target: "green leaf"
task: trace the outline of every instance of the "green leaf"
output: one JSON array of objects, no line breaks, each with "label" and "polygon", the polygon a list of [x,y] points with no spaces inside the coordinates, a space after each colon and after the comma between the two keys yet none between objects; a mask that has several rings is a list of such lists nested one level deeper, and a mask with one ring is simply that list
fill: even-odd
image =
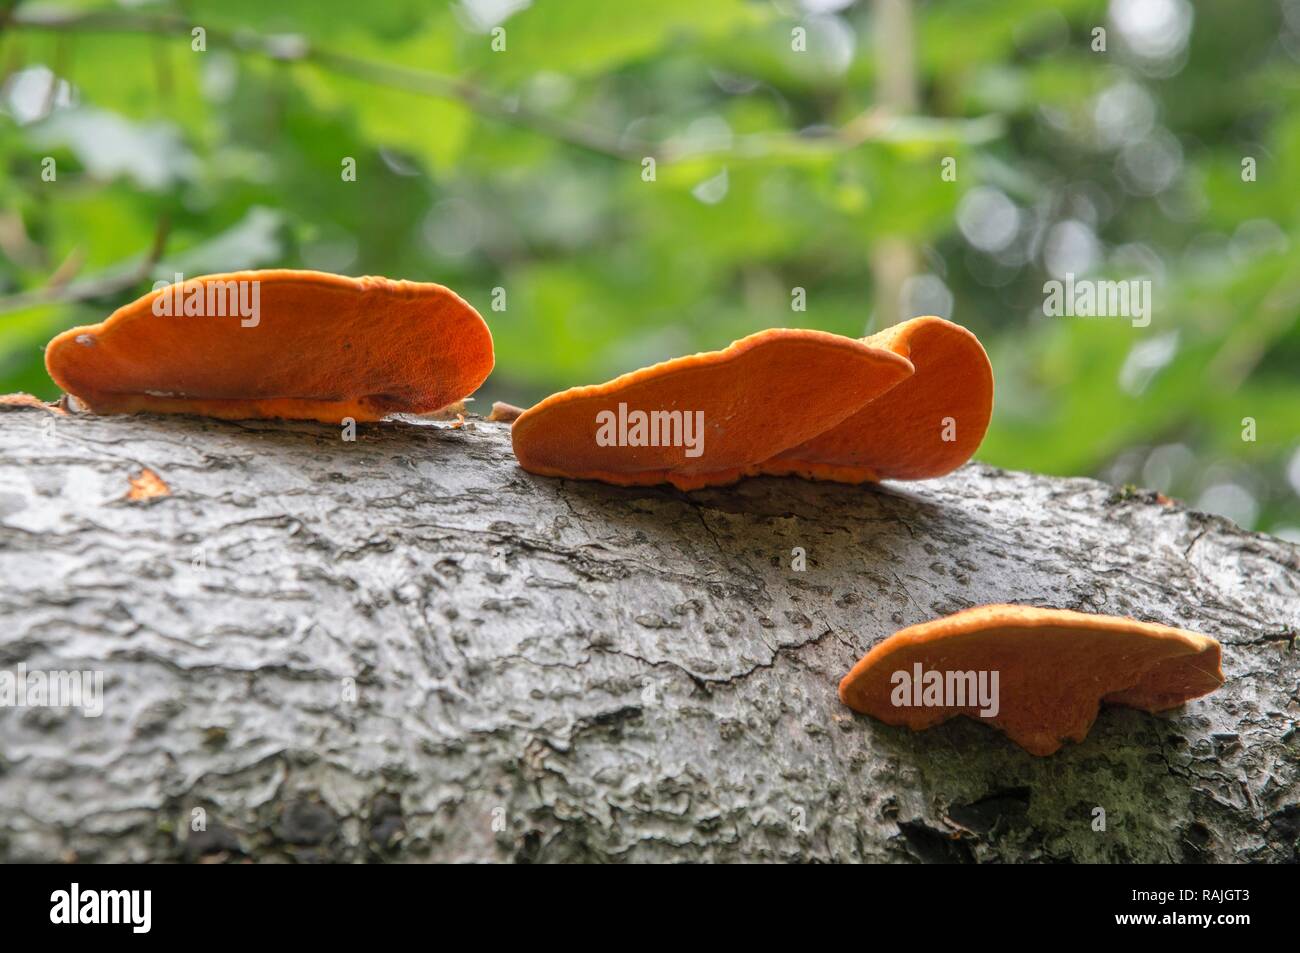
[{"label": "green leaf", "polygon": [[464,41],[466,59],[497,86],[509,86],[539,71],[553,71],[572,76],[587,76],[635,62],[681,42],[719,36],[760,21],[764,14],[746,0],[657,0],[652,4],[612,3],[602,0],[550,0],[529,6],[500,25],[504,29],[505,51],[493,51],[491,34],[472,34]]}]

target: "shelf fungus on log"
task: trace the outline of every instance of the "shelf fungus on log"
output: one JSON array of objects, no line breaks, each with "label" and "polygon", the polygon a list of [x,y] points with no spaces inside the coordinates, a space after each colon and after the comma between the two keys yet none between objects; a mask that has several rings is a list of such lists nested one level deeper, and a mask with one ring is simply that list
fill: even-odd
[{"label": "shelf fungus on log", "polygon": [[268,270],[202,276],[160,288],[121,308],[99,324],[74,328],[57,336],[46,348],[46,367],[55,382],[95,413],[183,413],[228,419],[287,418],[337,423],[345,418],[372,422],[395,412],[429,413],[470,395],[484,380],[494,366],[491,334],[481,316],[454,292],[440,285],[373,277],[353,278],[310,271]]},{"label": "shelf fungus on log", "polygon": [[803,444],[783,451],[764,465],[763,472],[775,475],[791,473],[811,478],[856,483],[885,479],[914,480],[944,476],[970,459],[983,440],[991,418],[993,402],[993,373],[987,354],[975,335],[961,326],[937,317],[919,317],[902,323],[862,340],[868,345],[891,350],[911,360],[915,373],[838,424]]},{"label": "shelf fungus on log", "polygon": [[[993,376],[986,353],[972,333],[943,319],[923,316],[861,340],[821,332],[775,329],[754,334],[721,351],[681,358],[628,374],[600,386],[575,388],[550,397],[522,414],[514,424],[514,449],[523,468],[544,475],[594,479],[624,485],[670,483],[684,490],[723,484],[751,475],[788,475],[855,483],[885,479],[919,479],[946,474],[969,459],[985,436],[992,410]],[[679,411],[700,420],[703,446],[693,448],[665,433]],[[616,440],[601,432],[603,414],[617,426]],[[644,421],[643,433],[631,430]]]},{"label": "shelf fungus on log", "polygon": [[758,472],[762,463],[785,448],[797,445],[832,427],[912,374],[912,364],[900,354],[847,337],[813,330],[770,329],[745,337],[722,350],[682,357],[632,372],[600,385],[576,387],[551,396],[520,414],[511,428],[514,451],[522,468],[543,475],[599,480],[620,485],[672,484],[682,490],[725,484]]},{"label": "shelf fungus on log", "polygon": [[988,605],[900,630],[871,649],[840,682],[839,695],[845,705],[890,724],[922,730],[961,715],[996,725],[1025,750],[1036,755],[1052,755],[1067,740],[1082,742],[1104,702],[1154,712],[1163,711],[1214,691],[1223,684],[1220,644],[1209,636],[1127,618],[1009,605]]}]

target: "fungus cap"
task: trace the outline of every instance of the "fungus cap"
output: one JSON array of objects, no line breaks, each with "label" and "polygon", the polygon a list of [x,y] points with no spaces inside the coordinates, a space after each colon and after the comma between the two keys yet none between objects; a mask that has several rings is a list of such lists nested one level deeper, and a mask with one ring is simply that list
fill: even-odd
[{"label": "fungus cap", "polygon": [[[372,422],[394,412],[427,413],[473,393],[494,366],[490,331],[475,309],[442,285],[366,277],[358,279],[310,271],[268,270],[202,276],[154,291],[121,308],[99,324],[74,328],[55,337],[46,350],[46,368],[57,384],[95,413],[190,413],[230,419],[279,417],[337,422],[345,417]],[[190,301],[207,314],[170,314]]]},{"label": "fungus cap", "polygon": [[[920,730],[961,715],[993,723],[1030,754],[1047,755],[1059,750],[1064,740],[1083,741],[1104,702],[1157,712],[1216,690],[1223,682],[1220,644],[1213,638],[1181,629],[1119,617],[1007,605],[992,605],[972,609],[904,629],[872,648],[841,681],[838,695],[847,706],[891,724]],[[978,704],[895,705],[896,672],[913,674],[918,663],[923,673],[998,672],[998,714],[981,718]]]},{"label": "fungus cap", "polygon": [[[768,329],[739,340],[722,350],[682,357],[628,373],[603,384],[574,388],[552,395],[522,413],[511,427],[514,451],[522,468],[541,475],[593,479],[623,485],[670,483],[682,490],[724,484],[756,472],[764,460],[833,426],[864,404],[911,375],[912,364],[896,352],[835,334],[811,330]],[[631,440],[604,445],[598,439],[603,421],[617,420],[621,438],[624,423],[636,410],[646,414],[680,412],[682,426],[693,426],[702,413],[702,445],[698,456],[689,456],[682,445],[633,445]],[[659,416],[652,429],[670,419]]]},{"label": "fungus cap", "polygon": [[929,316],[911,319],[862,340],[870,346],[891,350],[910,360],[916,370],[912,376],[862,407],[846,419],[800,445],[785,449],[763,465],[762,472],[774,475],[795,474],[810,478],[855,483],[885,479],[913,480],[942,476],[968,461],[983,440],[991,418],[993,402],[993,373],[987,354],[975,335],[965,328],[941,318]]}]

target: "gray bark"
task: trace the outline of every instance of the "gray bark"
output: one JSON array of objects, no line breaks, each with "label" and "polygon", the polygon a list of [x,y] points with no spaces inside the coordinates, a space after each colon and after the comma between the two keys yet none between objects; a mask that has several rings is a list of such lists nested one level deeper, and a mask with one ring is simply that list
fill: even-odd
[{"label": "gray bark", "polygon": [[[1300,617],[1300,549],[1220,520],[1084,479],[1055,479],[971,465],[943,480],[871,488],[765,478],[692,494],[533,477],[515,466],[505,425],[476,420],[463,429],[412,420],[362,427],[353,443],[319,424],[52,415],[19,407],[0,416],[0,668],[104,671],[104,715],[49,708],[0,708],[0,859],[641,860],[1287,861],[1300,859],[1300,668],[1293,642]],[[1030,757],[993,729],[962,719],[916,734],[847,711],[836,697],[837,681],[872,644],[899,628],[980,603],[1013,602],[1133,616],[1202,631],[1223,641],[1226,687],[1165,716],[1106,708],[1086,741],[1047,758]],[[128,502],[128,479],[146,466],[163,478],[171,495]],[[807,571],[791,570],[794,547],[807,550]]]}]

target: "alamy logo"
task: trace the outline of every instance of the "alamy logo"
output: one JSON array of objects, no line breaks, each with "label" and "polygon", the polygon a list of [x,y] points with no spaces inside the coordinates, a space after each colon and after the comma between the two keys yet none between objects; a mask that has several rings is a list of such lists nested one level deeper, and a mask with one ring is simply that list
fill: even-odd
[{"label": "alamy logo", "polygon": [[148,933],[151,928],[151,890],[93,890],[81,891],[78,883],[73,882],[69,891],[59,890],[51,894],[50,922],[56,924],[131,924],[134,933]]},{"label": "alamy logo", "polygon": [[19,663],[14,671],[0,670],[0,708],[17,707],[79,708],[86,717],[99,717],[103,711],[103,671],[59,671],[28,670],[24,663]]},{"label": "alamy logo", "polygon": [[1152,282],[1143,278],[1119,281],[1081,279],[1076,281],[1074,273],[1067,273],[1064,282],[1055,279],[1045,282],[1043,288],[1044,295],[1043,314],[1049,317],[1119,317],[1130,318],[1133,327],[1146,327],[1151,323],[1152,295]]},{"label": "alamy logo", "polygon": [[596,441],[599,446],[638,447],[685,447],[685,457],[696,458],[702,455],[704,448],[704,411],[657,410],[648,412],[640,410],[628,411],[627,403],[619,402],[617,413],[611,410],[600,411],[595,418],[598,426]]},{"label": "alamy logo", "polygon": [[152,312],[155,316],[192,317],[239,316],[241,327],[257,327],[260,322],[260,280],[245,280],[241,279],[194,281],[186,283],[183,274],[175,273],[173,282],[157,281],[152,290],[159,292],[152,302]]},{"label": "alamy logo", "polygon": [[995,671],[925,671],[918,661],[910,673],[904,670],[895,671],[890,678],[894,687],[891,693],[891,703],[896,707],[977,707],[981,717],[989,718],[996,717],[1000,709],[999,692],[999,673]]}]

